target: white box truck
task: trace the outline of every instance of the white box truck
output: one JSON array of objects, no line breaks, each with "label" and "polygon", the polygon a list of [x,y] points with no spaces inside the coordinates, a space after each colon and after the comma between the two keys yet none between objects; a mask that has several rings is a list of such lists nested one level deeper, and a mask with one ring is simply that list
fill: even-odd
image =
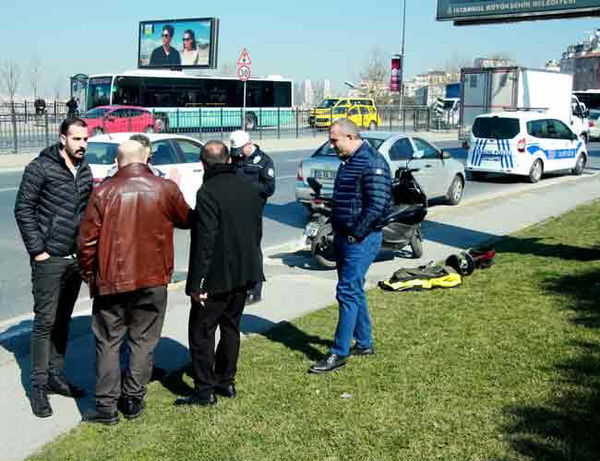
[{"label": "white box truck", "polygon": [[459,139],[466,142],[470,136],[473,121],[478,115],[509,110],[539,110],[563,121],[575,132],[587,141],[589,137],[589,125],[587,119],[587,110],[572,93],[573,83],[572,75],[545,70],[512,66],[510,67],[475,68],[461,68],[461,102],[459,129]]}]

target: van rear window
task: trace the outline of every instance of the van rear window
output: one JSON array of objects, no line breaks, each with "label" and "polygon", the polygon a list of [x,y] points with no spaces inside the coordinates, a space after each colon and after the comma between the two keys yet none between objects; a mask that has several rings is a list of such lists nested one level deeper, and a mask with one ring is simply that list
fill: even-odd
[{"label": "van rear window", "polygon": [[513,118],[489,117],[482,117],[476,119],[473,125],[472,131],[474,136],[478,138],[499,139],[513,139],[520,131],[519,119]]}]

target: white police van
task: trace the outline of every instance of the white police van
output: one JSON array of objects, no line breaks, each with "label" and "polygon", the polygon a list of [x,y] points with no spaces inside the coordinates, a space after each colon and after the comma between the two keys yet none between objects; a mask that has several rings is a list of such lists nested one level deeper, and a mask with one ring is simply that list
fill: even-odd
[{"label": "white police van", "polygon": [[568,171],[576,175],[582,174],[588,158],[587,147],[584,139],[573,132],[566,123],[544,112],[515,110],[495,113],[483,114],[476,117],[472,126],[466,169],[475,179],[489,173],[496,173],[525,176],[532,183],[539,181],[545,172]]}]

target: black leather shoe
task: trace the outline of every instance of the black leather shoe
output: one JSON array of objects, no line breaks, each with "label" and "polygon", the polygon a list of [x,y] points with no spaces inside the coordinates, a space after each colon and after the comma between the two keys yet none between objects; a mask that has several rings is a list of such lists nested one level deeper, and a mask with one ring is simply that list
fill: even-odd
[{"label": "black leather shoe", "polygon": [[215,406],[217,403],[217,399],[213,392],[206,396],[202,396],[198,394],[193,394],[188,397],[177,399],[174,403],[174,405],[179,406]]},{"label": "black leather shoe", "polygon": [[97,412],[87,414],[83,416],[82,421],[90,423],[108,425],[115,425],[119,423],[119,417],[117,411],[111,412],[105,412],[95,411]]},{"label": "black leather shoe", "polygon": [[330,354],[323,359],[315,363],[307,370],[311,373],[325,373],[333,371],[341,368],[347,365],[346,357],[342,357],[335,354]]},{"label": "black leather shoe", "polygon": [[135,397],[129,396],[122,396],[118,401],[117,408],[123,415],[127,419],[134,419],[139,417],[144,412],[145,406],[143,399]]},{"label": "black leather shoe", "polygon": [[375,353],[374,348],[373,346],[364,348],[359,346],[356,344],[352,347],[350,352],[352,356],[365,356],[372,355]]},{"label": "black leather shoe", "polygon": [[49,376],[47,388],[49,394],[56,394],[68,397],[79,398],[83,397],[85,394],[84,390],[66,381],[62,376]]},{"label": "black leather shoe", "polygon": [[224,397],[231,398],[235,398],[237,394],[235,387],[233,384],[228,384],[224,385],[218,385],[214,387],[214,393]]},{"label": "black leather shoe", "polygon": [[42,385],[35,385],[32,389],[30,403],[31,403],[32,411],[34,415],[40,418],[44,418],[49,417],[53,414],[53,411],[48,398],[48,393],[46,387]]}]

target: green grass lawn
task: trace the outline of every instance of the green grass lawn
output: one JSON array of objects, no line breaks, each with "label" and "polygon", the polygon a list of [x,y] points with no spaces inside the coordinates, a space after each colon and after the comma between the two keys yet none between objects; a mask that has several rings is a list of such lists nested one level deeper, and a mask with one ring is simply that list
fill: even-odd
[{"label": "green grass lawn", "polygon": [[138,421],[123,421],[115,428],[80,425],[30,458],[37,460],[133,460],[221,461],[246,460],[340,461],[359,460],[469,460],[535,460],[594,461],[600,459],[600,201],[497,242],[497,264],[490,269],[473,273],[460,288],[427,292],[391,293],[374,289],[369,294],[377,351],[374,357],[353,358],[347,368],[329,375],[310,375],[305,372],[312,361],[327,351],[337,318],[337,307],[330,307],[243,342],[237,384],[239,395],[235,400],[221,399],[215,409],[173,407],[173,399],[189,390],[190,380],[186,375],[149,386],[147,411]]}]

